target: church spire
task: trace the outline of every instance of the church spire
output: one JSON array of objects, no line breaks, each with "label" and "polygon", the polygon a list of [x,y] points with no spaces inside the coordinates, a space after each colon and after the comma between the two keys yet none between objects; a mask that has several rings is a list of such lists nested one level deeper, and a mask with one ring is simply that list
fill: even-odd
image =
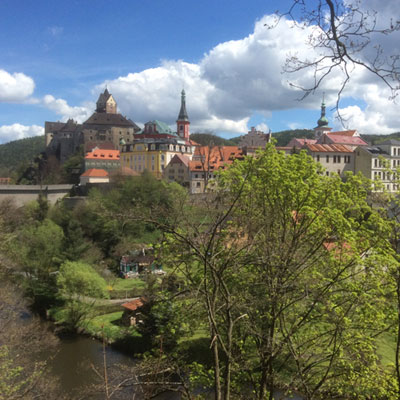
[{"label": "church spire", "polygon": [[186,91],[182,90],[181,95],[181,106],[177,121],[177,133],[178,135],[186,140],[189,140],[189,126],[190,124],[188,116],[186,109],[186,103],[185,92]]},{"label": "church spire", "polygon": [[181,106],[178,118],[177,122],[178,121],[189,121],[188,115],[186,109],[186,98],[184,89],[182,89],[181,96]]}]

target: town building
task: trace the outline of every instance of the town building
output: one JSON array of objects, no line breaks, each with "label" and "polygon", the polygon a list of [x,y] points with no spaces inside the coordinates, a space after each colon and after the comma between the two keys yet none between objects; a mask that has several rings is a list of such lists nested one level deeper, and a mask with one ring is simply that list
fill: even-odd
[{"label": "town building", "polygon": [[326,176],[329,176],[335,173],[343,177],[345,172],[350,172],[354,173],[355,167],[355,159],[353,150],[351,148],[344,145],[326,144],[306,144],[303,148],[311,155],[314,160],[318,162],[324,167]]},{"label": "town building", "polygon": [[400,141],[396,140],[388,140],[376,146],[360,146],[355,151],[355,172],[361,172],[365,176],[374,182],[380,182],[375,186],[377,190],[385,189],[390,192],[397,191],[399,182],[394,181],[392,172],[389,170],[393,171],[400,167]]},{"label": "town building", "polygon": [[109,176],[108,172],[103,169],[96,169],[92,168],[84,172],[80,177],[80,185],[85,186],[88,184],[100,184],[109,183]]},{"label": "town building", "polygon": [[258,130],[257,131],[255,127],[251,127],[251,130],[245,135],[241,136],[239,144],[239,147],[246,150],[246,152],[250,153],[254,153],[258,149],[264,149],[270,141],[272,136],[271,132],[267,133]]},{"label": "town building", "polygon": [[96,147],[91,151],[87,153],[84,160],[85,166],[85,170],[92,169],[92,168],[99,169],[103,169],[109,172],[113,170],[120,169],[120,150],[108,150],[100,149]]},{"label": "town building", "polygon": [[180,184],[185,187],[190,187],[190,179],[189,166],[190,160],[187,156],[180,154],[175,154],[163,172],[163,178],[170,182],[176,182]]},{"label": "town building", "polygon": [[163,171],[175,155],[182,155],[191,159],[194,151],[195,145],[190,139],[190,123],[186,109],[186,99],[184,90],[182,90],[181,97],[181,106],[177,121],[177,132],[175,132],[166,124],[157,120],[150,121],[146,123],[143,130],[135,135],[134,142],[129,144],[123,144],[121,155],[121,165],[132,169],[140,173],[146,170],[159,179],[163,177]]},{"label": "town building", "polygon": [[189,163],[189,177],[190,193],[195,194],[203,193],[210,189],[213,183],[215,177],[214,173],[219,170],[224,169],[236,160],[243,160],[244,156],[243,150],[236,146],[216,146],[211,148],[207,146],[196,147],[196,149],[192,159]]}]

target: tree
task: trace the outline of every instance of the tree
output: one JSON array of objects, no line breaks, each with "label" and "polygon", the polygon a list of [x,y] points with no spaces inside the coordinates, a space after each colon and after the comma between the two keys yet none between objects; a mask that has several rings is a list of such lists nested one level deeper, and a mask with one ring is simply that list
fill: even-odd
[{"label": "tree", "polygon": [[[389,241],[390,228],[381,214],[366,202],[369,182],[359,176],[348,176],[344,183],[337,177],[324,177],[320,166],[304,153],[287,156],[268,145],[266,151],[233,165],[219,176],[217,189],[208,199],[212,207],[205,204],[201,219],[192,224],[193,218],[183,212],[179,229],[164,227],[168,232],[165,244],[173,263],[186,277],[187,284],[202,303],[210,335],[210,347],[213,354],[214,390],[216,400],[237,397],[271,399],[278,386],[288,391],[298,388],[307,400],[341,393],[341,389],[351,390],[356,398],[393,396],[393,383],[384,370],[377,355],[375,337],[386,328],[383,311],[386,305],[380,293],[381,285],[387,280],[385,272],[393,261]],[[351,373],[363,384],[356,388],[348,378]],[[193,209],[187,206],[186,211],[192,213]]]},{"label": "tree", "polygon": [[390,91],[393,99],[398,95],[400,88],[400,58],[396,52],[388,53],[379,43],[379,39],[388,35],[392,34],[400,29],[400,20],[395,16],[389,20],[383,21],[378,21],[378,11],[366,7],[362,1],[347,2],[340,0],[320,0],[316,1],[302,0],[293,0],[290,8],[287,12],[281,13],[279,17],[289,17],[299,27],[303,28],[313,27],[313,32],[309,37],[309,43],[315,50],[316,55],[314,59],[303,59],[295,55],[289,56],[284,69],[288,72],[295,72],[304,70],[313,72],[313,84],[309,87],[304,87],[293,84],[292,85],[304,91],[303,98],[314,92],[328,76],[337,71],[341,73],[343,79],[338,91],[336,107],[338,109],[341,94],[351,80],[351,75],[357,67],[370,72],[372,79],[378,78]]}]

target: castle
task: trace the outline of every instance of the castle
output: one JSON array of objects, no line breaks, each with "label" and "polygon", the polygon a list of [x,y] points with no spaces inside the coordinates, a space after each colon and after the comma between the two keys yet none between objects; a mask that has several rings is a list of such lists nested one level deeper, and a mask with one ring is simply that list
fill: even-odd
[{"label": "castle", "polygon": [[112,95],[105,89],[104,93],[101,93],[96,104],[96,110],[83,124],[79,124],[70,118],[66,123],[45,121],[45,130],[46,150],[47,156],[55,156],[62,163],[79,150],[80,146],[84,145],[84,151],[87,152],[96,147],[104,149],[121,149],[121,143],[132,143],[134,139],[134,134],[141,130],[134,122],[117,112],[117,104]]}]

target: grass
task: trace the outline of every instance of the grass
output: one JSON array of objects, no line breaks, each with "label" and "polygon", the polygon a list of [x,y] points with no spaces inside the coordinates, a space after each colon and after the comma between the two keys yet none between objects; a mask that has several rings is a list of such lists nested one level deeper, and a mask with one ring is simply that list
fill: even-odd
[{"label": "grass", "polygon": [[146,285],[146,282],[139,278],[124,279],[120,278],[116,278],[109,283],[112,288],[113,291],[129,290],[136,289],[144,289]]},{"label": "grass", "polygon": [[116,312],[100,315],[85,321],[85,331],[92,336],[100,338],[104,337],[106,341],[111,343],[117,340],[121,339],[128,333],[133,336],[141,336],[133,327],[129,327],[121,325],[120,322],[123,312],[124,311],[118,311]]}]

